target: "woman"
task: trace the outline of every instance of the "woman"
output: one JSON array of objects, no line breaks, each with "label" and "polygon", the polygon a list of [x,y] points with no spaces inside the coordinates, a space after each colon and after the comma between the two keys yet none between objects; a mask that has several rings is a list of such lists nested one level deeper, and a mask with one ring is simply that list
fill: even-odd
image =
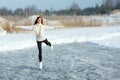
[{"label": "woman", "polygon": [[42,68],[42,43],[44,43],[52,48],[54,48],[50,45],[52,44],[46,39],[45,34],[45,28],[44,30],[45,27],[43,23],[43,18],[39,16],[38,18],[37,16],[37,20],[36,18],[34,25],[33,30],[36,36],[36,39],[39,52],[39,56],[38,54],[40,64],[39,66],[41,70]]}]

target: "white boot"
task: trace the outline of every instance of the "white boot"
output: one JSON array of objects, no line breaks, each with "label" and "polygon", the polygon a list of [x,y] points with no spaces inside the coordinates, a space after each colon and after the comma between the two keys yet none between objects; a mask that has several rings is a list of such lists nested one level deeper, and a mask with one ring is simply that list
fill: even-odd
[{"label": "white boot", "polygon": [[51,46],[50,46],[53,51],[54,49],[53,45],[52,44]]},{"label": "white boot", "polygon": [[39,67],[41,70],[42,68],[42,62],[40,62]]}]

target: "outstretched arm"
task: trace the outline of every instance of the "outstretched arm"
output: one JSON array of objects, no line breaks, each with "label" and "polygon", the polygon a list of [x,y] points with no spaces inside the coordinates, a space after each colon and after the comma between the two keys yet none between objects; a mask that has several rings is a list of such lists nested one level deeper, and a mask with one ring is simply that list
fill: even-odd
[{"label": "outstretched arm", "polygon": [[34,25],[30,26],[19,26],[20,29],[31,30],[33,30]]}]

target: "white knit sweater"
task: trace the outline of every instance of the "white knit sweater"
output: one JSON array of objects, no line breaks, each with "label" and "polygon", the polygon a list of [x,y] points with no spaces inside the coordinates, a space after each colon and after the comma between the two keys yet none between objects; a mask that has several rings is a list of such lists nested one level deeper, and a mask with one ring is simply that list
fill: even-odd
[{"label": "white knit sweater", "polygon": [[41,24],[38,24],[34,25],[33,30],[36,36],[36,41],[42,41],[46,39],[45,36],[45,26],[44,25],[40,23]]}]

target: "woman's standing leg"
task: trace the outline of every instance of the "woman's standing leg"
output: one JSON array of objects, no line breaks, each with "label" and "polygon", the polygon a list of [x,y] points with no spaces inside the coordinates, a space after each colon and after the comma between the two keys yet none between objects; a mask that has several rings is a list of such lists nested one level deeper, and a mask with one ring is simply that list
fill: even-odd
[{"label": "woman's standing leg", "polygon": [[37,44],[39,53],[38,58],[39,56],[39,62],[42,62],[42,42],[41,41],[37,41]]},{"label": "woman's standing leg", "polygon": [[39,56],[38,54],[40,65],[39,63],[39,68],[42,69],[42,41],[37,41],[38,48],[39,52]]}]

